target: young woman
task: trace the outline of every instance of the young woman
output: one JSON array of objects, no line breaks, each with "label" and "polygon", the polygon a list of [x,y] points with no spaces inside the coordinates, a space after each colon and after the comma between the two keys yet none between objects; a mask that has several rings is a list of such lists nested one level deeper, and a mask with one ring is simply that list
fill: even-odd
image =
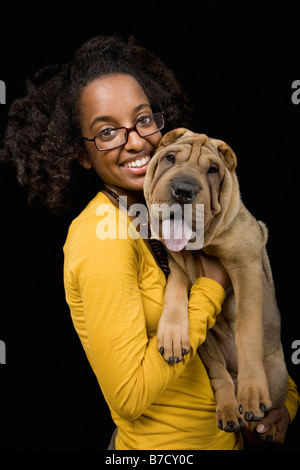
[{"label": "young woman", "polygon": [[[200,276],[192,287],[189,298],[190,351],[184,351],[173,365],[165,361],[156,346],[156,329],[162,311],[167,269],[164,251],[148,240],[138,236],[130,223],[136,218],[129,208],[132,204],[143,203],[143,183],[148,163],[153,155],[163,133],[175,127],[191,127],[191,113],[185,96],[170,70],[147,50],[115,37],[100,36],[92,39],[81,47],[69,63],[61,67],[50,67],[38,73],[29,85],[26,97],[14,103],[10,111],[10,118],[3,155],[17,166],[19,182],[29,189],[29,200],[39,198],[55,213],[62,213],[68,206],[77,163],[97,176],[98,192],[71,225],[64,248],[65,257],[64,272],[65,290],[74,325],[110,410],[118,430],[110,448],[123,449],[242,449],[241,433],[227,433],[217,428],[215,414],[216,403],[207,373],[196,351],[205,338],[207,329],[213,326],[230,285],[227,275],[218,261],[204,256]],[[277,442],[282,441],[289,423],[296,413],[298,397],[295,385],[290,379],[285,407],[271,412],[260,424],[264,433],[272,423],[277,423]],[[120,198],[124,205],[119,208]]]}]

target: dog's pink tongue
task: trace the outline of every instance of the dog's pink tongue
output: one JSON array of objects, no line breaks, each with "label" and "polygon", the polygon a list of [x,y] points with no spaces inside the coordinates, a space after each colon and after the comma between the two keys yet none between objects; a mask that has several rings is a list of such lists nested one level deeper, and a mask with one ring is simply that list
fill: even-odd
[{"label": "dog's pink tongue", "polygon": [[184,249],[188,243],[192,235],[192,228],[188,226],[184,219],[175,217],[174,219],[167,219],[162,221],[162,232],[166,247],[171,251],[176,251],[176,252],[180,251]]}]

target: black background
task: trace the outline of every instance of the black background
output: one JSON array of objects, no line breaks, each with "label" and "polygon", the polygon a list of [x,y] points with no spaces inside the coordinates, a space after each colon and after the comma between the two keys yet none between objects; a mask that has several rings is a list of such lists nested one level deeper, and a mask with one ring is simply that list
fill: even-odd
[{"label": "black background", "polygon": [[[0,105],[1,133],[2,137],[10,102],[24,94],[24,80],[44,65],[68,61],[76,48],[91,37],[100,34],[133,34],[139,42],[161,57],[173,70],[189,95],[195,110],[195,130],[226,141],[236,152],[238,159],[238,173],[243,200],[252,213],[267,224],[270,232],[268,246],[282,318],[282,337],[288,370],[295,382],[300,386],[300,366],[292,363],[292,342],[300,337],[299,298],[299,241],[297,220],[299,213],[299,139],[300,107],[291,103],[292,82],[300,78],[298,45],[299,13],[294,4],[278,2],[263,6],[250,2],[231,3],[218,1],[100,2],[68,5],[41,4],[31,10],[27,5],[3,12],[1,23],[7,26],[0,31],[0,79],[6,83],[6,105]],[[0,373],[1,416],[0,421],[0,449],[28,449],[106,449],[114,427],[98,386],[73,327],[64,297],[62,272],[63,258],[62,249],[72,215],[56,219],[41,208],[31,209],[26,204],[26,193],[18,187],[13,170],[2,168],[0,178],[1,206],[1,268],[0,339],[6,343],[7,363]],[[289,429],[284,449],[297,449],[300,439],[300,420],[298,416]]]}]

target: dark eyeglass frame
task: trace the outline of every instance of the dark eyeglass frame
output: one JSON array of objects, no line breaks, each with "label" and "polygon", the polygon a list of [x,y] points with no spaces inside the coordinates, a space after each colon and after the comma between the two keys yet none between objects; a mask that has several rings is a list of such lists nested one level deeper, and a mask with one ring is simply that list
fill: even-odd
[{"label": "dark eyeglass frame", "polygon": [[141,119],[147,117],[152,117],[158,115],[162,115],[162,119],[163,123],[162,126],[155,131],[149,134],[143,135],[141,135],[136,127],[138,125],[139,121],[139,119],[132,127],[128,128],[124,126],[119,127],[113,129],[116,130],[125,129],[126,133],[124,142],[116,146],[103,149],[104,148],[99,148],[96,142],[96,140],[100,134],[101,133],[97,134],[94,138],[91,138],[81,137],[81,140],[85,140],[91,142],[93,142],[98,151],[106,151],[114,149],[124,145],[127,143],[130,132],[134,131],[140,136],[138,137],[144,138],[155,134],[164,128],[165,124],[164,113],[164,111],[163,111],[156,113],[147,115],[142,117]]}]

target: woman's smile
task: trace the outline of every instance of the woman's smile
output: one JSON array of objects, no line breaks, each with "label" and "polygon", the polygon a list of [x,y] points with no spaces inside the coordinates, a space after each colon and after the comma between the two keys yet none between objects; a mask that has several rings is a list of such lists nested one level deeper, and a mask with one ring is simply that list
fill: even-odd
[{"label": "woman's smile", "polygon": [[154,152],[144,151],[142,153],[141,151],[138,155],[129,158],[120,165],[120,167],[130,171],[133,174],[145,174],[149,163]]}]

